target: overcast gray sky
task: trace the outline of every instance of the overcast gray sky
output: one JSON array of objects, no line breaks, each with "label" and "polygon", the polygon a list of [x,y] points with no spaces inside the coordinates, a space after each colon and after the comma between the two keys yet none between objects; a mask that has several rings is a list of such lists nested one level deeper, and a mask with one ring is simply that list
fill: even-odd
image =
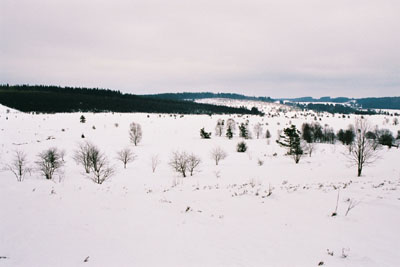
[{"label": "overcast gray sky", "polygon": [[190,91],[232,92],[250,95],[280,97],[316,96],[400,96],[400,0],[247,0],[243,1],[227,0],[65,0],[0,0],[0,83],[21,84],[45,84],[109,88],[137,94]]}]

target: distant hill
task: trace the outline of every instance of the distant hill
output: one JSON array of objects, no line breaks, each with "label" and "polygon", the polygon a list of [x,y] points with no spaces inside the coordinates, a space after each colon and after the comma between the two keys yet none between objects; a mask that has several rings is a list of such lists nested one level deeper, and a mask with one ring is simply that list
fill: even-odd
[{"label": "distant hill", "polygon": [[292,98],[285,98],[275,99],[281,101],[300,102],[317,103],[315,102],[322,103],[339,103],[337,104],[351,103],[353,107],[364,109],[400,109],[400,97],[392,97],[370,98],[351,98],[343,97],[333,98],[329,97],[314,98],[310,97]]},{"label": "distant hill", "polygon": [[276,99],[279,100],[287,100],[293,102],[308,102],[312,103],[319,102],[323,102],[328,103],[326,102],[335,103],[345,103],[351,101],[352,99],[345,97],[332,98],[328,96],[324,97],[318,98],[309,97],[293,98],[286,98]]},{"label": "distant hill", "polygon": [[388,109],[400,109],[400,97],[383,97],[381,98],[367,98],[357,99],[356,102],[359,105],[363,108]]},{"label": "distant hill", "polygon": [[201,99],[219,98],[239,100],[250,100],[254,101],[273,102],[274,100],[269,97],[264,97],[246,96],[241,94],[227,93],[222,93],[202,92],[194,93],[188,92],[185,92],[181,93],[170,93],[158,94],[144,95],[142,96],[147,97],[159,99],[180,100],[192,100],[190,101]]},{"label": "distant hill", "polygon": [[0,85],[0,104],[25,112],[42,112],[46,113],[65,112],[101,112],[105,111],[122,112],[170,113],[193,114],[220,114],[225,113],[248,114],[261,114],[258,110],[254,109],[250,110],[245,108],[237,108],[207,104],[201,104],[193,102],[141,96],[130,94],[124,94],[118,91],[113,91],[108,89],[64,87],[35,85],[18,85],[14,86],[4,85]]}]

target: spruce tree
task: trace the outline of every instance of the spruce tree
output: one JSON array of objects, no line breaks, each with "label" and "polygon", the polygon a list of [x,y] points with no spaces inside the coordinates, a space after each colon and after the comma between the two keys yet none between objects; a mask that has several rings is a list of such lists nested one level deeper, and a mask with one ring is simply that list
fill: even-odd
[{"label": "spruce tree", "polygon": [[86,121],[86,119],[84,115],[81,115],[80,117],[80,121],[81,123],[85,123]]},{"label": "spruce tree", "polygon": [[277,140],[277,143],[282,146],[287,148],[288,150],[287,154],[293,156],[293,160],[294,159],[296,164],[298,163],[303,153],[303,151],[301,147],[300,132],[297,130],[295,125],[291,125],[291,127],[283,129],[284,135],[280,135],[281,139],[282,140]]},{"label": "spruce tree", "polygon": [[248,139],[248,132],[247,125],[243,124],[245,123],[240,123],[242,124],[239,127],[239,136],[243,138]]},{"label": "spruce tree", "polygon": [[226,137],[227,135],[228,139],[232,139],[233,135],[232,129],[229,125],[226,132]]}]

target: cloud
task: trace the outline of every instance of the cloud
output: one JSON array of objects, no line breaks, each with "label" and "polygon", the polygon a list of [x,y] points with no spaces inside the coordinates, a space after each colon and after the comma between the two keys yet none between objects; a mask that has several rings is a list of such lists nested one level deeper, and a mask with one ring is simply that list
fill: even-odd
[{"label": "cloud", "polygon": [[318,0],[246,1],[184,1],[172,0],[168,1],[88,0],[84,1],[72,0],[2,0],[0,4],[0,34],[4,37],[0,45],[0,83],[17,84],[22,83],[106,87],[134,93],[147,93],[181,91],[215,91],[236,92],[255,95],[278,96],[328,95],[365,96],[398,95],[400,80],[400,19],[400,1],[393,0],[322,1]]}]

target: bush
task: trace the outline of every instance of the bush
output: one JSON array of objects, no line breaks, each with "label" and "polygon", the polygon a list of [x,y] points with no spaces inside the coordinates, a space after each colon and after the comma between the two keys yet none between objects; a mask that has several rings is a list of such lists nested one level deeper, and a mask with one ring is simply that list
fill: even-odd
[{"label": "bush", "polygon": [[222,160],[226,158],[227,157],[227,153],[221,148],[219,147],[214,148],[211,152],[211,158],[215,161],[216,165],[218,165],[220,160]]},{"label": "bush", "polygon": [[241,143],[240,141],[237,145],[237,152],[242,152],[240,153],[245,152],[247,151],[247,146],[245,142],[243,140]]},{"label": "bush", "polygon": [[202,139],[210,139],[211,137],[211,132],[207,132],[204,130],[204,126],[200,131],[200,135]]},{"label": "bush", "polygon": [[40,172],[44,175],[46,179],[50,180],[54,177],[53,176],[64,164],[61,153],[57,148],[49,148],[38,155],[39,159],[36,163]]},{"label": "bush", "polygon": [[395,140],[391,131],[386,129],[382,130],[381,129],[379,136],[379,144],[386,146],[388,146],[390,149],[393,145],[394,141]]},{"label": "bush", "polygon": [[176,152],[173,152],[171,160],[170,160],[169,164],[176,172],[181,173],[183,177],[184,177],[188,176],[187,175],[188,170],[191,176],[192,176],[195,170],[199,165],[201,163],[201,159],[197,156],[193,154],[193,153],[189,155],[188,153],[184,152],[174,151]]}]

